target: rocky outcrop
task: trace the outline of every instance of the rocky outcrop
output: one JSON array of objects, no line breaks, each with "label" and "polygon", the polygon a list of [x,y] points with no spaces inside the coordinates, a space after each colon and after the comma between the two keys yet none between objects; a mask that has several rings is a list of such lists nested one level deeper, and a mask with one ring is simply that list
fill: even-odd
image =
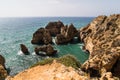
[{"label": "rocky outcrop", "polygon": [[41,66],[37,66],[29,69],[22,72],[21,72],[15,76],[10,78],[10,77],[6,80],[24,80],[22,79],[31,80],[90,80],[87,76],[83,76],[78,73],[75,69],[71,67],[67,67],[62,64],[55,61],[51,64],[49,64]]},{"label": "rocky outcrop", "polygon": [[119,80],[119,78],[113,76],[111,72],[107,72],[106,74],[105,72],[99,80]]},{"label": "rocky outcrop", "polygon": [[31,43],[34,44],[47,44],[52,43],[52,38],[50,34],[49,30],[42,28],[38,29],[33,35],[33,37]]},{"label": "rocky outcrop", "polygon": [[0,64],[5,67],[5,59],[1,54],[0,57]]},{"label": "rocky outcrop", "polygon": [[[34,50],[37,55],[46,55],[50,56],[56,54],[57,52],[58,51],[53,49],[55,48],[51,47],[53,46],[49,44],[47,45],[40,46],[35,48],[35,50]],[[46,54],[43,53],[44,51],[45,53]]]},{"label": "rocky outcrop", "polygon": [[5,69],[5,61],[4,57],[0,55],[0,80],[4,80],[7,76],[7,71]]},{"label": "rocky outcrop", "polygon": [[21,51],[26,55],[30,54],[29,53],[28,49],[24,44],[20,44]]},{"label": "rocky outcrop", "polygon": [[80,37],[81,39],[84,43],[85,49],[89,51],[90,55],[88,60],[83,64],[82,68],[85,70],[94,73],[92,72],[96,73],[93,75],[101,75],[105,73],[113,70],[114,74],[112,75],[116,76],[115,73],[116,71],[116,73],[120,73],[118,69],[118,71],[115,70],[115,68],[120,69],[118,60],[120,59],[120,14],[115,14],[117,15],[113,15],[106,17],[108,16],[99,16],[96,18],[89,24],[85,27],[80,30]]},{"label": "rocky outcrop", "polygon": [[60,21],[56,22],[50,22],[46,25],[45,29],[46,27],[47,31],[48,29],[52,37],[53,36],[57,36],[55,35],[60,34],[60,31],[63,26],[64,28],[64,24]]},{"label": "rocky outcrop", "polygon": [[62,27],[61,30],[61,34],[59,34],[57,35],[55,40],[57,44],[63,44],[71,42],[78,33],[78,32],[72,23],[71,25]]}]

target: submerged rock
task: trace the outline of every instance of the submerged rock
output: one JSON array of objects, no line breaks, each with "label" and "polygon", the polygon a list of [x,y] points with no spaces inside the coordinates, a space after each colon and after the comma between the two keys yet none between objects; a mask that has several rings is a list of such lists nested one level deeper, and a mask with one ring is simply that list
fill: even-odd
[{"label": "submerged rock", "polygon": [[80,37],[83,42],[84,42],[85,50],[88,50],[90,54],[89,59],[83,64],[82,68],[87,71],[89,71],[93,73],[93,72],[97,72],[94,74],[97,75],[95,74],[101,75],[107,72],[109,72],[113,70],[114,74],[115,77],[115,71],[116,73],[120,73],[120,70],[116,71],[114,67],[118,68],[119,69],[118,61],[120,58],[120,14],[115,14],[117,15],[113,15],[106,17],[108,16],[99,16],[96,18],[89,24],[85,27],[80,30]]},{"label": "submerged rock", "polygon": [[38,29],[33,35],[33,37],[31,43],[34,44],[47,44],[52,43],[52,38],[50,34],[49,30],[42,28]]},{"label": "submerged rock", "polygon": [[[51,56],[57,53],[57,50],[53,50],[55,49],[51,46],[53,45],[48,44],[48,45],[39,46],[34,49],[36,50],[34,50],[37,55],[41,55],[45,56],[46,55]],[[43,53],[44,52],[46,53]]]},{"label": "submerged rock", "polygon": [[28,55],[29,53],[28,49],[24,44],[20,44],[21,50],[25,55]]}]

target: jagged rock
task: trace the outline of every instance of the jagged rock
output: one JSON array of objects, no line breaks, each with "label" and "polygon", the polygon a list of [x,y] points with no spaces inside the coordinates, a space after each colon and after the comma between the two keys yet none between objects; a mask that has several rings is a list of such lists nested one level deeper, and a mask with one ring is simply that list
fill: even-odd
[{"label": "jagged rock", "polygon": [[33,37],[31,43],[34,44],[47,44],[52,43],[52,38],[50,34],[49,30],[42,28],[38,29],[33,35]]},{"label": "jagged rock", "polygon": [[25,55],[28,55],[29,53],[28,49],[24,44],[20,44],[21,50]]},{"label": "jagged rock", "polygon": [[[81,29],[80,30],[80,37],[81,39],[84,43],[85,49],[89,51],[90,55],[88,60],[83,64],[82,68],[88,71],[93,72],[97,72],[94,74],[97,74],[101,75],[105,73],[114,69],[114,74],[116,73],[120,73],[119,69],[117,72],[114,67],[114,65],[118,65],[117,66],[116,68],[120,69],[119,68],[118,62],[117,62],[120,57],[120,14],[115,14],[117,15],[113,15],[106,17],[108,16],[99,16],[96,18],[89,24],[85,27]],[[115,76],[117,75],[115,75],[113,75]]]},{"label": "jagged rock", "polygon": [[58,34],[55,39],[56,44],[66,44],[68,42],[66,38],[65,39],[64,35],[60,34]]},{"label": "jagged rock", "polygon": [[112,70],[111,70],[113,74],[114,75],[120,78],[120,59],[118,59],[112,68]]},{"label": "jagged rock", "polygon": [[5,67],[5,59],[1,54],[0,57],[0,64]]},{"label": "jagged rock", "polygon": [[72,41],[74,38],[78,33],[78,32],[72,23],[71,25],[62,27],[61,30],[61,34],[59,34],[56,36],[56,40],[55,40],[57,44],[64,44]]},{"label": "jagged rock", "polygon": [[106,72],[108,73],[104,73],[99,80],[119,80],[119,78],[113,76],[111,72]]},{"label": "jagged rock", "polygon": [[[53,46],[49,44],[47,45],[39,46],[34,49],[36,50],[34,50],[37,55],[46,55],[50,56],[56,54],[57,52],[58,51],[53,49],[55,48],[51,47]],[[43,54],[42,52],[45,52],[47,54]],[[41,51],[41,53],[39,52]]]},{"label": "jagged rock", "polygon": [[7,72],[4,67],[4,65],[3,67],[0,63],[0,80],[5,80],[5,79],[7,76]]},{"label": "jagged rock", "polygon": [[0,80],[5,80],[5,79],[7,76],[7,71],[5,69],[5,61],[4,57],[0,55]]},{"label": "jagged rock", "polygon": [[52,37],[53,36],[57,36],[55,35],[60,34],[61,27],[64,27],[64,24],[60,21],[56,22],[49,22],[45,28],[48,29]]},{"label": "jagged rock", "polygon": [[24,80],[22,79],[31,80],[89,80],[91,79],[87,76],[80,75],[75,69],[71,67],[67,67],[62,64],[57,62],[57,61],[54,60],[53,63],[49,64],[48,64],[41,66],[40,65],[26,70],[22,72],[21,72],[13,77],[8,77],[7,80]]}]

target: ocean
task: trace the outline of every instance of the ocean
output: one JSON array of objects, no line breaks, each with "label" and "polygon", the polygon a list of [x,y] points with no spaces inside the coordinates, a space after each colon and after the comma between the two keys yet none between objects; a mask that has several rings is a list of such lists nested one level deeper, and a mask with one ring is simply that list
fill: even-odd
[{"label": "ocean", "polygon": [[[30,66],[43,59],[47,58],[49,57],[42,57],[34,54],[34,47],[37,45],[32,45],[31,42],[32,36],[35,31],[39,28],[41,27],[45,27],[48,23],[48,22],[52,21],[56,21],[60,20],[61,21],[65,24],[69,24],[73,23],[76,28],[79,29],[85,26],[93,20],[93,17],[30,17],[26,18],[0,18],[0,54],[4,56],[6,60],[6,67],[8,70],[10,75],[14,75],[21,71],[22,71],[30,67]],[[88,59],[89,54],[88,54],[81,50],[82,43],[78,43],[76,44],[58,45],[53,45],[56,50],[57,48],[58,52],[56,57],[58,57],[62,56],[66,54],[71,54],[73,55],[82,63],[86,60]],[[22,55],[22,54],[20,50],[20,45],[21,43],[25,44],[28,48],[30,52],[30,55]],[[53,40],[54,42],[54,39]]]}]

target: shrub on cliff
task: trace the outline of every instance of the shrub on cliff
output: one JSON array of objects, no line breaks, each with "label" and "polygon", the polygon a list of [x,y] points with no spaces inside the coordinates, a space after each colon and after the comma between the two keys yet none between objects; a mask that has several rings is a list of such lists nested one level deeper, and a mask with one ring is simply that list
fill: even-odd
[{"label": "shrub on cliff", "polygon": [[76,69],[80,68],[80,64],[81,65],[79,61],[72,55],[68,55],[70,54],[63,56],[59,58],[49,58],[41,61],[31,66],[32,67],[34,67],[40,65],[50,64],[54,61],[52,60],[55,60],[60,63],[68,67],[70,66]]}]

